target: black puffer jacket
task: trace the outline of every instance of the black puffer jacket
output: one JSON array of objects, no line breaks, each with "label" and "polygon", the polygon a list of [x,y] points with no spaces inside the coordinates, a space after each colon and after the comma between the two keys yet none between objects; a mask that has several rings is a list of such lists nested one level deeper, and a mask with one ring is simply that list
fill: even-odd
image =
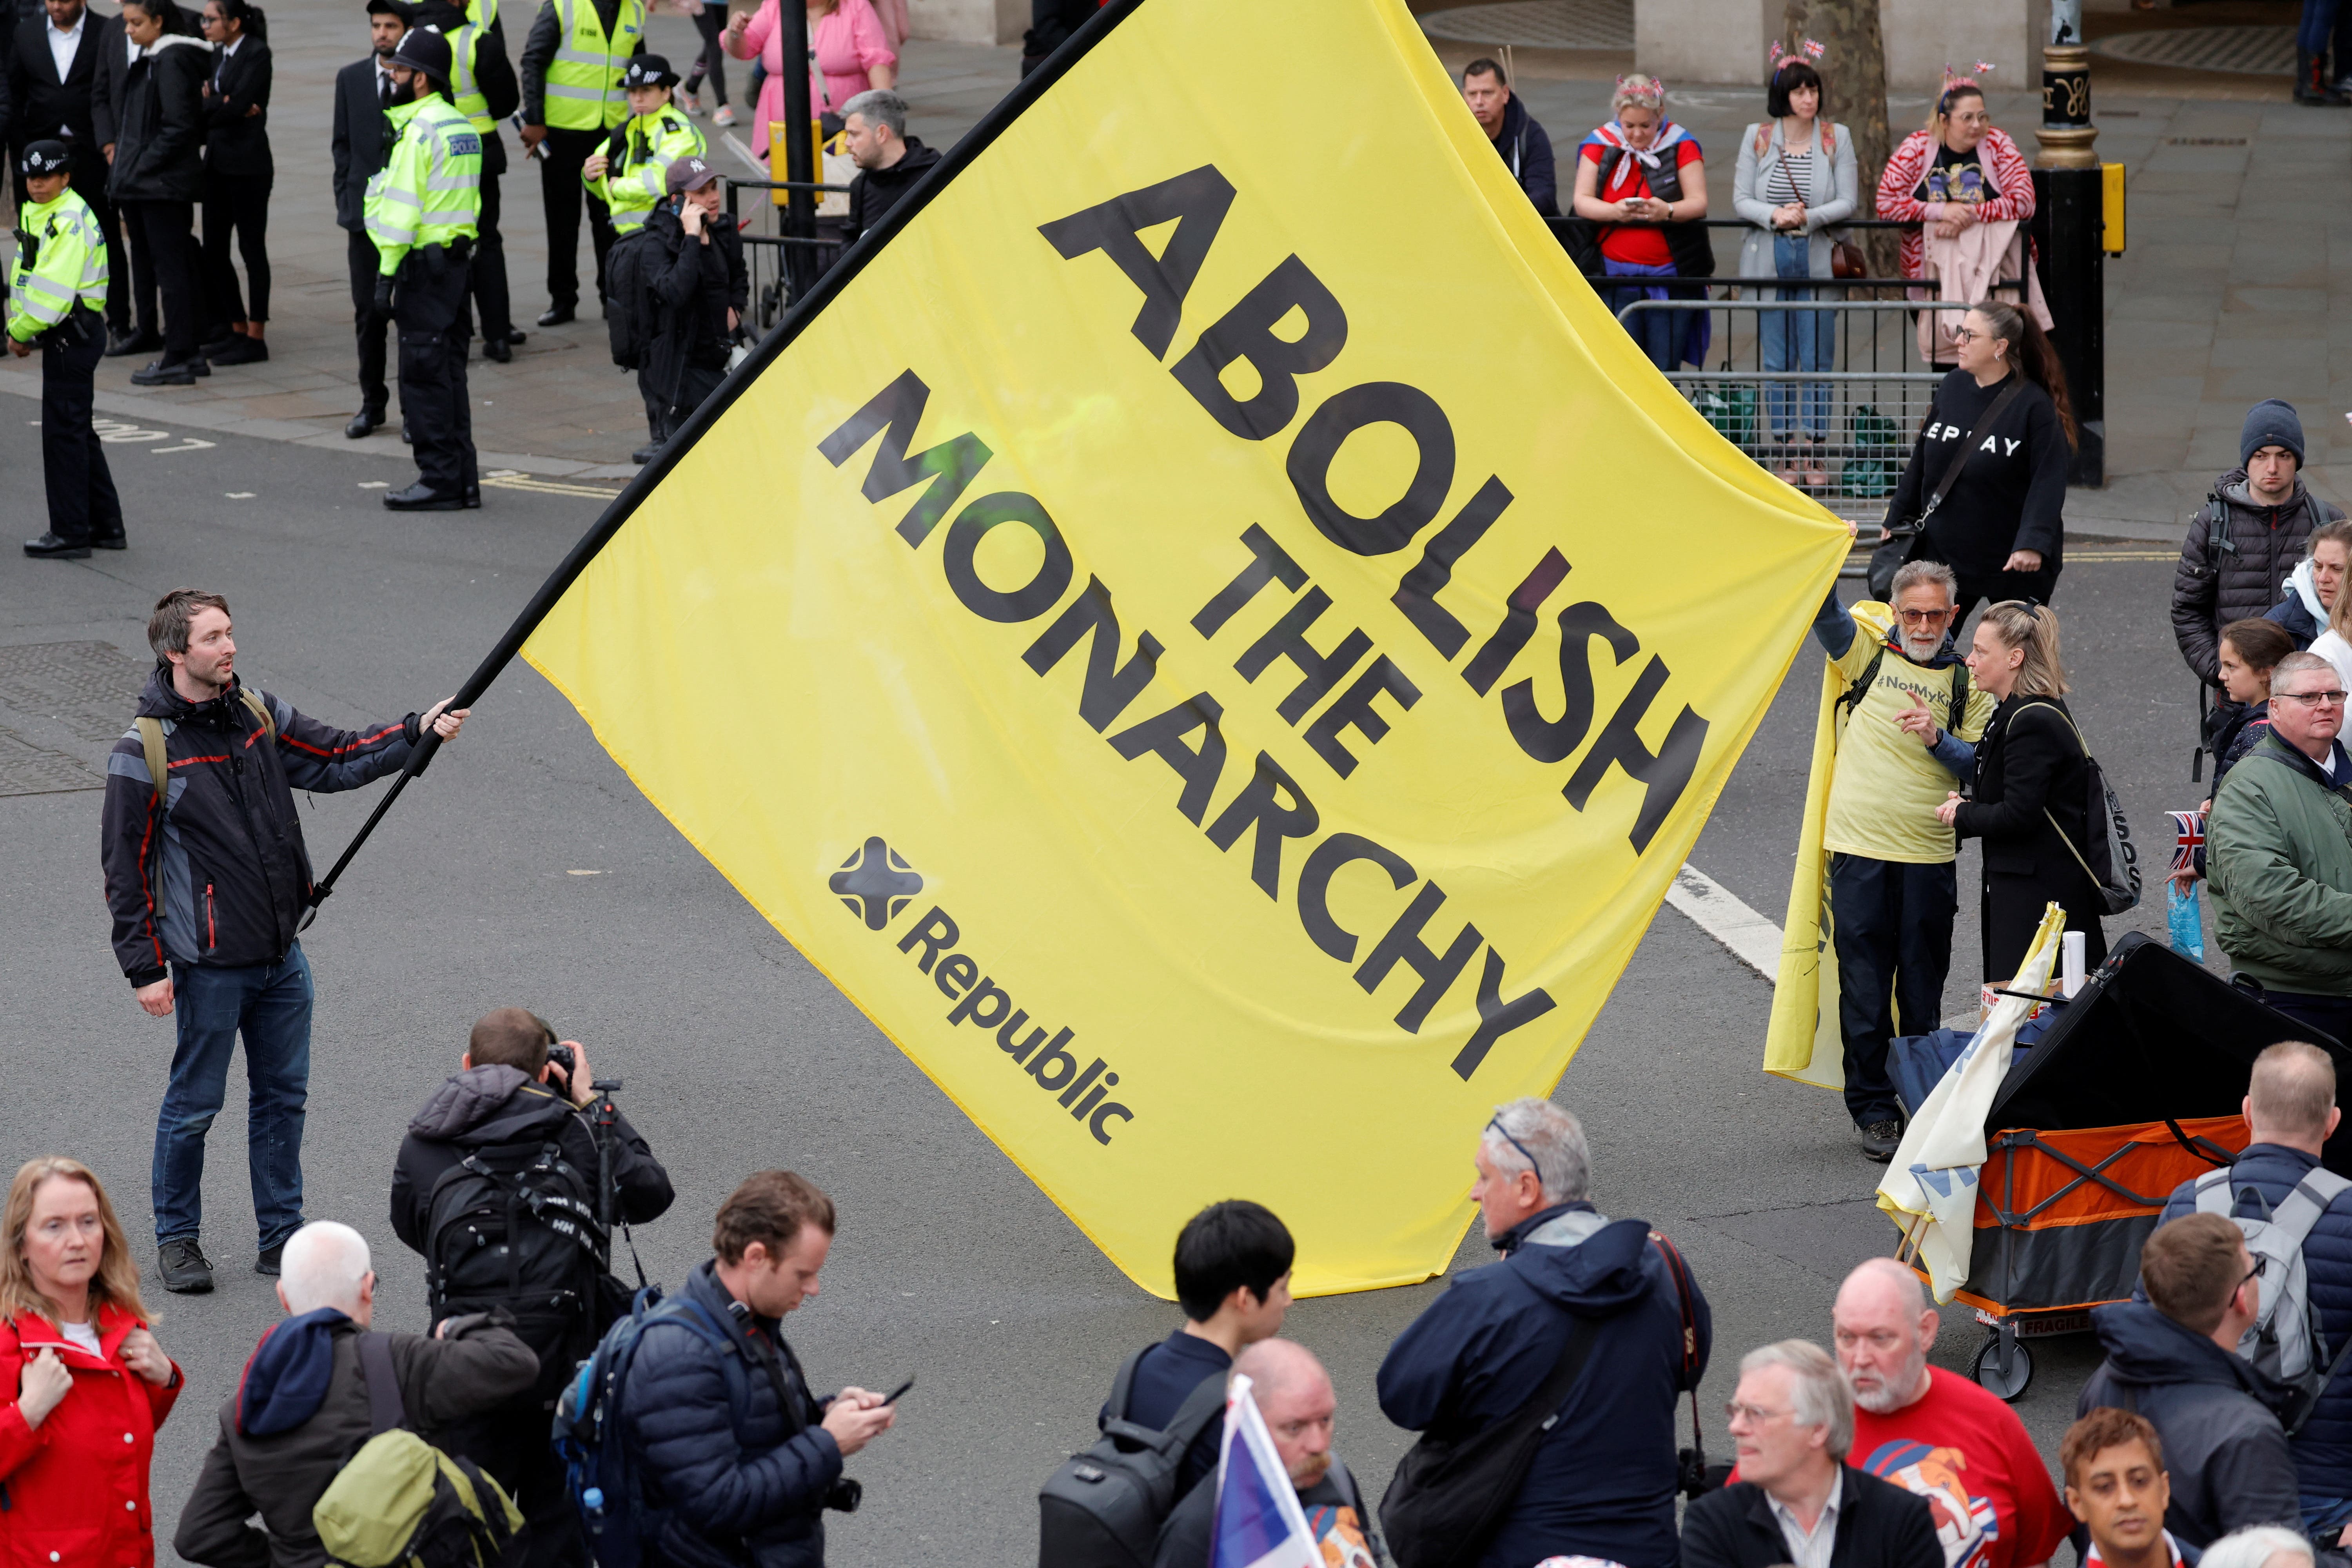
[{"label": "black puffer jacket", "polygon": [[[439,1179],[477,1151],[511,1145],[557,1145],[565,1160],[593,1184],[599,1166],[595,1133],[581,1109],[512,1066],[481,1066],[452,1075],[412,1121],[397,1158],[390,1201],[391,1225],[401,1241],[422,1255],[428,1247],[432,1197]],[[641,1135],[617,1112],[610,1151],[615,1215],[633,1225],[660,1217],[674,1202],[673,1184]],[[585,1314],[569,1322],[548,1323],[528,1314],[522,1303],[511,1303],[519,1314],[519,1331],[541,1362],[541,1398],[551,1398],[604,1323]]]},{"label": "black puffer jacket", "polygon": [[404,766],[417,738],[418,715],[350,732],[313,721],[267,692],[258,694],[274,719],[274,746],[236,688],[216,700],[192,704],[160,670],[149,677],[137,713],[163,720],[169,783],[165,806],[159,811],[137,728],[119,739],[109,759],[101,826],[101,857],[118,961],[133,986],[164,978],[168,963],[233,966],[278,962],[290,950],[311,884],[311,869],[290,790],[324,793],[358,787]]},{"label": "black puffer jacket", "polygon": [[2222,476],[2189,524],[2177,567],[2172,597],[2172,619],[2176,640],[2186,662],[2208,685],[2219,687],[2218,647],[2220,628],[2237,619],[2262,618],[2279,600],[2283,584],[2303,556],[2305,540],[2315,526],[2343,518],[2344,512],[2311,494],[2298,477],[2289,500],[2275,508],[2255,501],[2242,467]]},{"label": "black puffer jacket", "polygon": [[109,195],[117,203],[142,201],[194,202],[203,195],[203,149],[206,122],[201,90],[210,65],[210,50],[202,39],[166,33],[131,63],[119,109],[116,151],[109,176]]},{"label": "black puffer jacket", "polygon": [[684,366],[723,370],[732,342],[727,320],[730,308],[740,316],[748,308],[749,279],[739,230],[723,214],[709,220],[709,244],[686,233],[674,201],[666,201],[655,207],[644,227],[664,257],[651,265],[650,289],[657,311],[656,330],[648,362],[649,385],[676,402]]},{"label": "black puffer jacket", "polygon": [[[653,1506],[667,1510],[652,1560],[669,1568],[818,1568],[824,1559],[821,1509],[842,1471],[843,1458],[834,1437],[821,1426],[823,1403],[814,1399],[774,1323],[735,1314],[732,1300],[706,1259],[681,1290],[734,1338],[734,1352],[723,1356],[684,1327],[649,1330],[641,1342],[622,1398],[621,1420]],[[730,1380],[735,1380],[743,1418],[731,1420]]]}]

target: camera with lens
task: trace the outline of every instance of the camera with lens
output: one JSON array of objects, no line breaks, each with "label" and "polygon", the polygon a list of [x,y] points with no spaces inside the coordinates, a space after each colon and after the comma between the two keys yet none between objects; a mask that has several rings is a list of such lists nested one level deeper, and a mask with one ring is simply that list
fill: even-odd
[{"label": "camera with lens", "polygon": [[551,1043],[548,1047],[548,1059],[558,1074],[554,1086],[568,1098],[572,1096],[572,1079],[577,1070],[578,1059],[576,1051],[569,1044]]}]

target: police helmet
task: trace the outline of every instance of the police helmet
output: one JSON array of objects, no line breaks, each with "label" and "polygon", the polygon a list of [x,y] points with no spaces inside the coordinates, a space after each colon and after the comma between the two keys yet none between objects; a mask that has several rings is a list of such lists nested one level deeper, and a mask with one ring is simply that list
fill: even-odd
[{"label": "police helmet", "polygon": [[430,27],[417,27],[404,36],[390,63],[422,72],[437,87],[446,89],[449,81],[451,53],[447,41],[439,32]]}]

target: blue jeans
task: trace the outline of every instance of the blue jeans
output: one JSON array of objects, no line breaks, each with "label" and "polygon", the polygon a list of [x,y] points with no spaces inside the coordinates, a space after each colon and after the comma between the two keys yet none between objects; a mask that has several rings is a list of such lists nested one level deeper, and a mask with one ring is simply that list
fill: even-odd
[{"label": "blue jeans", "polygon": [[2317,55],[2325,55],[2336,22],[2339,0],[2303,0],[2297,37],[2297,48]]},{"label": "blue jeans", "polygon": [[224,1102],[228,1065],[239,1033],[244,1035],[249,1089],[248,1163],[261,1250],[282,1244],[302,1223],[302,1184],[299,1160],[306,1103],[314,991],[311,972],[298,942],[279,963],[232,967],[173,964],[177,1043],[157,1127],[151,1181],[156,1236],[159,1242],[200,1235],[205,1137]]},{"label": "blue jeans", "polygon": [[2333,1540],[2347,1522],[2352,1522],[2352,1499],[2317,1496],[2304,1494],[2299,1500],[2305,1530],[2315,1539],[2324,1536]]},{"label": "blue jeans", "polygon": [[[1834,361],[1836,336],[1835,313],[1823,310],[1763,310],[1758,312],[1763,372],[1812,372],[1829,371]],[[1802,234],[1780,233],[1773,236],[1775,277],[1801,278],[1810,276],[1810,239]],[[1831,389],[1827,382],[1802,383],[1802,423],[1804,431],[1817,440],[1827,440],[1830,429]],[[1797,383],[1766,382],[1769,430],[1776,438],[1791,434],[1796,426],[1793,406],[1799,395]],[[1810,300],[1815,296],[1811,289],[1785,289],[1772,291],[1782,300]]]}]

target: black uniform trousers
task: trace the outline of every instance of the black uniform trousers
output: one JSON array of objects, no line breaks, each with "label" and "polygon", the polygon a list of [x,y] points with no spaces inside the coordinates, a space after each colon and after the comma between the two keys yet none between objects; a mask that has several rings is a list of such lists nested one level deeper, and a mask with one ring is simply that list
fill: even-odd
[{"label": "black uniform trousers", "polygon": [[[269,321],[270,267],[266,246],[266,222],[272,184],[270,176],[253,177],[217,173],[206,166],[203,208],[203,259],[207,325],[224,331],[232,323]],[[242,298],[231,258],[232,237],[247,275]]]},{"label": "black uniform trousers", "polygon": [[[82,143],[71,143],[68,165],[71,187],[91,209],[108,249],[109,277],[105,318],[112,331],[126,331],[131,322],[131,268],[122,239],[120,217],[107,192],[108,165],[100,151]],[[29,205],[29,192],[20,165],[16,174],[15,190],[18,211]],[[146,297],[147,309],[142,320],[151,329],[154,322],[154,298],[151,288]]]},{"label": "black uniform trousers", "polygon": [[1845,1102],[1857,1128],[1902,1116],[1887,1062],[1891,1037],[1924,1034],[1939,1027],[1957,903],[1955,862],[1905,863],[1837,851],[1831,859],[1831,900],[1839,987],[1839,1022],[1843,1047]]},{"label": "black uniform trousers", "polygon": [[[479,179],[478,235],[472,258],[470,290],[482,337],[486,342],[506,336],[512,328],[510,299],[502,239],[499,229],[500,189],[499,172],[492,171],[486,157]],[[485,137],[485,147],[499,145],[495,133]]]},{"label": "black uniform trousers", "polygon": [[175,362],[194,359],[198,351],[198,250],[193,235],[194,203],[184,201],[128,201],[120,205],[136,257],[143,258],[144,285],[160,292],[165,361]]},{"label": "black uniform trousers", "polygon": [[453,248],[442,251],[442,265],[436,272],[425,249],[411,249],[398,270],[394,313],[400,345],[399,377],[402,404],[422,482],[437,494],[453,497],[478,486],[467,379],[468,270],[465,256]]},{"label": "black uniform trousers", "polygon": [[380,264],[379,251],[364,230],[347,231],[347,266],[354,311],[362,407],[382,416],[389,403],[386,383],[388,321],[373,313],[373,298]]},{"label": "black uniform trousers", "polygon": [[106,348],[106,334],[100,315],[78,303],[66,327],[80,327],[79,342],[65,342],[71,331],[54,328],[42,350],[42,448],[50,532],[76,543],[121,539],[125,531],[121,507],[100,437],[92,426],[94,376]]},{"label": "black uniform trousers", "polygon": [[551,306],[576,308],[581,299],[576,263],[577,239],[583,204],[586,205],[594,261],[595,300],[603,300],[605,259],[614,236],[606,203],[585,189],[581,175],[586,159],[609,142],[611,132],[550,128],[540,150],[548,255],[547,282]]}]

